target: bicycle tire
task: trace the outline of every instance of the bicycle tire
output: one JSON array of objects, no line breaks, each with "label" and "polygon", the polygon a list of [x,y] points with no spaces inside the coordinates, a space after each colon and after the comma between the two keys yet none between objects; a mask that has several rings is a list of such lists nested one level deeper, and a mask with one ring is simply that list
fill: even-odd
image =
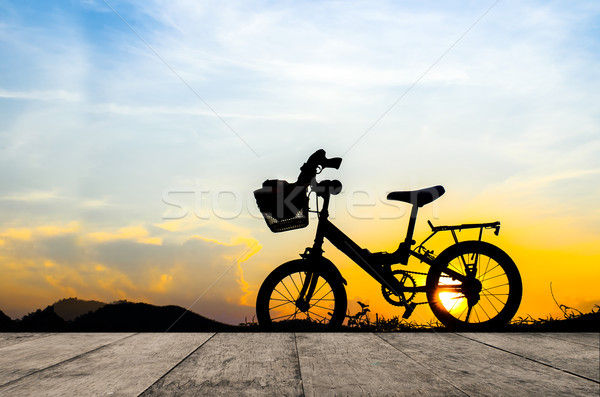
[{"label": "bicycle tire", "polygon": [[[455,244],[443,251],[438,257],[428,273],[426,281],[428,303],[433,313],[444,326],[454,330],[481,331],[501,328],[511,320],[518,310],[522,296],[522,281],[517,267],[514,262],[503,250],[489,243],[480,241],[466,241]],[[453,279],[444,273],[444,269],[451,269],[466,276],[466,265],[473,265],[472,261],[478,266],[474,278],[480,283],[480,291],[476,293],[473,291],[479,288],[475,282],[463,283]]]},{"label": "bicycle tire", "polygon": [[[331,330],[339,328],[342,324],[346,316],[347,300],[345,288],[342,281],[332,273],[312,265],[307,259],[300,259],[284,263],[272,271],[263,282],[257,295],[256,310],[258,322],[262,329],[269,330],[291,331],[318,330]],[[308,273],[313,273],[318,277],[315,292],[310,300],[308,310],[302,311],[296,306],[296,300]]]}]

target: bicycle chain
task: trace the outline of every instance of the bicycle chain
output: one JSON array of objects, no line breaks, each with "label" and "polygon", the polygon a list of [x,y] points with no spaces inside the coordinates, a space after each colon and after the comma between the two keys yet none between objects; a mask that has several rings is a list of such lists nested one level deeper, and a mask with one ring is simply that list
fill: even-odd
[{"label": "bicycle chain", "polygon": [[419,275],[425,275],[425,277],[428,273],[421,272],[411,271],[402,271],[405,273],[409,273]]},{"label": "bicycle chain", "polygon": [[[402,306],[404,305],[400,300],[396,301],[391,299],[391,295],[398,296],[390,291],[382,285],[382,293],[385,300],[389,303],[395,306]],[[429,273],[422,272],[403,270],[397,270],[393,273],[400,274],[406,274],[410,279],[413,283],[413,285],[416,285],[414,278],[411,277],[411,275],[418,275],[427,276]],[[416,293],[413,293],[408,300],[407,298],[405,302],[411,302],[414,297],[415,297]],[[414,305],[419,305],[426,304],[429,302],[425,301],[426,302],[413,302]],[[450,278],[449,275],[445,277]]]},{"label": "bicycle chain", "polygon": [[[412,271],[404,271],[405,273],[409,273],[418,275],[422,275],[427,276],[428,274],[428,273]],[[443,274],[439,276],[445,278],[452,278],[451,276],[445,275]]]}]

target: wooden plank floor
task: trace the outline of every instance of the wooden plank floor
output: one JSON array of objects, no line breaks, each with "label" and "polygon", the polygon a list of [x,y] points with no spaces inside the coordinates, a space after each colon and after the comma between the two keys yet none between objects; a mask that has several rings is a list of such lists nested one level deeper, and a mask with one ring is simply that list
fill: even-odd
[{"label": "wooden plank floor", "polygon": [[371,395],[375,396],[404,395],[484,396],[493,395],[600,396],[600,334],[596,333],[243,333],[74,333],[70,334],[0,333],[0,396],[144,396],[251,395],[296,396]]}]

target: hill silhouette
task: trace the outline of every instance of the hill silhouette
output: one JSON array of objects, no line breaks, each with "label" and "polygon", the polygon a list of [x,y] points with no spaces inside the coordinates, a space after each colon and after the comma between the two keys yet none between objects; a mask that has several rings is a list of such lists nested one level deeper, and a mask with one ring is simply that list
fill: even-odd
[{"label": "hill silhouette", "polygon": [[[189,332],[228,331],[235,330],[237,327],[218,322],[202,316],[178,306],[159,306],[143,303],[135,303],[123,301],[107,304],[95,301],[82,301],[75,298],[70,298],[57,302],[59,309],[63,315],[71,316],[75,313],[85,311],[85,313],[71,320],[66,320],[57,314],[55,304],[28,314],[19,320],[12,320],[0,311],[0,331],[33,332],[175,332]],[[101,306],[92,312],[88,309],[95,306]]]},{"label": "hill silhouette", "polygon": [[68,327],[68,323],[54,312],[53,306],[48,306],[43,310],[38,309],[38,310],[25,316],[21,319],[14,322],[14,329],[17,331],[42,332],[57,332],[66,331]]},{"label": "hill silhouette", "polygon": [[116,304],[108,304],[93,312],[78,317],[72,324],[73,330],[82,331],[105,332],[163,332],[167,331],[176,332],[221,331],[232,330],[236,327],[212,320],[178,306],[156,306],[144,303],[121,302]]},{"label": "hill silhouette", "polygon": [[[178,306],[157,306],[149,304],[120,301],[109,304],[95,301],[86,301],[75,298],[68,298],[29,314],[18,320],[13,320],[0,310],[0,332],[215,332],[242,331],[247,332],[262,331],[256,322],[248,322],[235,326],[222,323],[207,318]],[[534,319],[529,317],[516,319],[504,328],[495,330],[501,332],[598,332],[600,328],[600,306],[596,306],[590,313],[580,313],[567,315],[563,318]],[[428,325],[420,325],[402,322],[398,317],[387,319],[380,315],[374,323],[365,318],[358,318],[354,325],[342,327],[341,331],[389,332],[418,331],[445,331],[443,327]],[[86,313],[67,321],[56,312],[57,304],[63,315],[68,316],[79,311]],[[87,310],[95,306],[101,306],[93,311]],[[306,330],[316,330],[312,327]]]},{"label": "hill silhouette", "polygon": [[56,302],[52,305],[54,308],[54,312],[64,320],[71,321],[84,314],[95,311],[100,308],[106,305],[106,303],[93,300],[83,300],[76,298],[69,298],[65,299],[62,299]]},{"label": "hill silhouette", "polygon": [[0,331],[8,331],[12,330],[14,325],[12,319],[1,311],[0,312]]}]

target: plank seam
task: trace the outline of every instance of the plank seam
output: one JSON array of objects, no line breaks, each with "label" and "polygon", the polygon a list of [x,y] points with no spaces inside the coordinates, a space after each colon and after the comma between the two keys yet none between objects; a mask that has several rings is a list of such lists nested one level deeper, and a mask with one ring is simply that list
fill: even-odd
[{"label": "plank seam", "polygon": [[104,348],[118,342],[122,341],[131,337],[135,336],[137,334],[133,334],[106,344],[80,354],[70,358],[51,365],[47,367],[40,369],[34,371],[19,378],[10,381],[1,385],[0,384],[0,388],[4,388],[13,384],[23,379],[44,371],[51,369],[58,366],[75,360]]},{"label": "plank seam", "polygon": [[302,370],[299,354],[299,349],[298,349],[296,333],[293,333],[294,337],[294,341],[295,345],[298,368],[300,376],[300,382],[302,393],[301,395],[304,397],[306,395],[305,393],[303,381]]},{"label": "plank seam", "polygon": [[456,389],[463,393],[467,396],[471,396],[459,387],[443,377],[439,375],[430,368],[424,365],[410,356],[410,355],[405,352],[401,350],[377,333],[373,334],[378,337],[387,344],[399,352],[407,357],[412,361],[426,370],[438,378],[449,384]]},{"label": "plank seam", "polygon": [[528,357],[505,349],[483,342],[466,336],[458,333],[454,333],[457,335],[467,339],[484,345],[516,356],[548,367],[571,375],[590,381],[595,383],[600,384],[600,381],[595,380],[579,374],[563,369],[559,368],[547,363],[534,359]]},{"label": "plank seam", "polygon": [[174,370],[176,368],[202,347],[216,335],[217,335],[217,333],[213,333],[213,335],[212,335],[204,341],[195,349],[183,358],[174,366],[165,373],[154,382],[148,387],[139,394],[138,397],[142,396],[145,393]]}]

